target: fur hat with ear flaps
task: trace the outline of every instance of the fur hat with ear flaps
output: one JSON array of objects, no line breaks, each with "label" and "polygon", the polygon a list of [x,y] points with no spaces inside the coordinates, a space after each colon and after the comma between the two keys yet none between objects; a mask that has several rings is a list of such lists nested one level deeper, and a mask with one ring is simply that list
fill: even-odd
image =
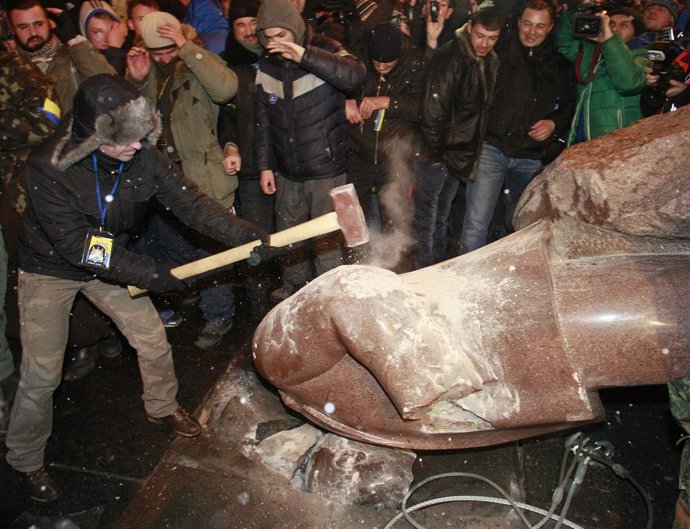
[{"label": "fur hat with ear flaps", "polygon": [[65,137],[57,146],[52,158],[53,165],[60,170],[64,170],[86,157],[103,144],[124,145],[140,140],[144,146],[156,144],[161,128],[160,120],[154,108],[145,97],[139,94],[138,90],[121,76],[114,74],[97,74],[83,81],[75,96],[74,103]]}]

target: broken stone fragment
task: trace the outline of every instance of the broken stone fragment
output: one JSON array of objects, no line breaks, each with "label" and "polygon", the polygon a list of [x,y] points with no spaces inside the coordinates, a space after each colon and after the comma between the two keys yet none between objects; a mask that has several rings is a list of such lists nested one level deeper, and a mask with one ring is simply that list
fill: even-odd
[{"label": "broken stone fragment", "polygon": [[417,456],[411,451],[394,449],[361,443],[328,433],[320,439],[307,458],[301,472],[304,490],[317,494],[336,503],[350,505],[370,505],[397,508],[413,481],[412,466]]},{"label": "broken stone fragment", "polygon": [[255,453],[263,464],[290,480],[303,463],[304,456],[319,439],[323,435],[321,431],[307,423],[301,427],[279,432],[261,441],[255,449]]}]

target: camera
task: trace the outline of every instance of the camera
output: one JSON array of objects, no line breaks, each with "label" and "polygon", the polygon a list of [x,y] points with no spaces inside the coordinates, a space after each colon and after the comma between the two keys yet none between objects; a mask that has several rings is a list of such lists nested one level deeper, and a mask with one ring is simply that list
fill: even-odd
[{"label": "camera", "polygon": [[599,4],[586,3],[581,5],[576,8],[573,18],[573,30],[572,34],[574,38],[580,38],[585,39],[590,38],[594,38],[600,35],[602,31],[602,18],[597,14],[606,11],[613,11],[632,6],[634,4],[630,1],[610,0],[612,1],[605,1]]},{"label": "camera", "polygon": [[672,79],[680,82],[684,82],[686,74],[682,67],[674,61],[679,52],[676,43],[676,37],[672,28],[667,28],[658,32],[656,39],[648,51],[648,58],[653,63],[652,68],[652,74],[660,77],[652,89],[664,94],[669,87]]},{"label": "camera", "polygon": [[429,7],[430,16],[430,20],[435,23],[436,22],[438,22],[439,16],[439,2],[436,0],[430,0]]}]

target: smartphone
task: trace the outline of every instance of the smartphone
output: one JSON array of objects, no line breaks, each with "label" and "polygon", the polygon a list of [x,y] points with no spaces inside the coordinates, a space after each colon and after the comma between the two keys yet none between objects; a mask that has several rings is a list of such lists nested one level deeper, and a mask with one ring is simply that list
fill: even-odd
[{"label": "smartphone", "polygon": [[429,6],[430,14],[430,19],[433,23],[438,22],[439,12],[439,2],[436,0],[430,0]]}]

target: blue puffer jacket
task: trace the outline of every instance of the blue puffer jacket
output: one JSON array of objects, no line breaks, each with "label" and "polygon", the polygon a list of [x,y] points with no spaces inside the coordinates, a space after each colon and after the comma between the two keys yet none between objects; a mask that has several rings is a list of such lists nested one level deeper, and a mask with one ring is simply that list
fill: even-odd
[{"label": "blue puffer jacket", "polygon": [[338,42],[323,36],[313,34],[307,29],[305,52],[300,64],[264,53],[260,59],[257,76],[255,156],[258,170],[272,170],[293,181],[332,177],[347,172],[346,144],[345,93],[352,92],[362,84],[366,76],[366,68],[363,62],[351,54]]}]

